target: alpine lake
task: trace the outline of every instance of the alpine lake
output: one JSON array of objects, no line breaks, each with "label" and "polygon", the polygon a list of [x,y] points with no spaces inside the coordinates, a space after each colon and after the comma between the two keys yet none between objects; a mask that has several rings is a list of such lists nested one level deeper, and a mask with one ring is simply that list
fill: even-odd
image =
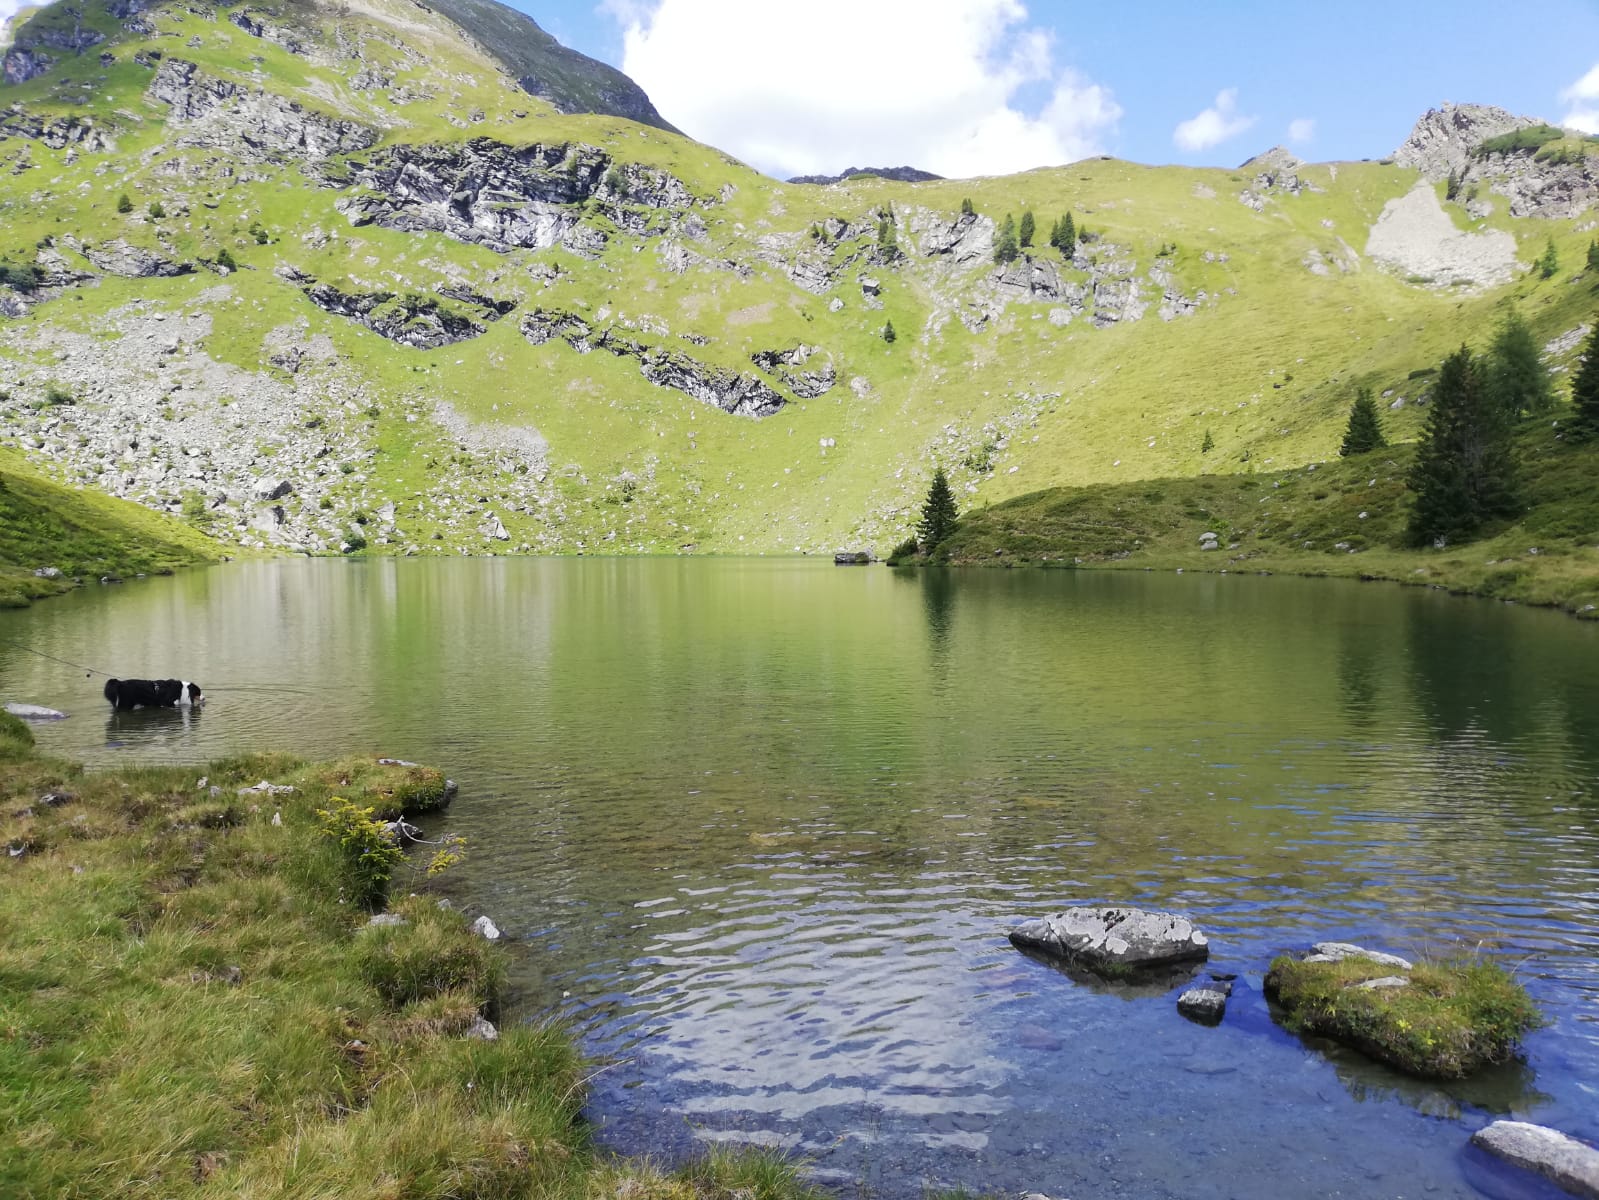
[{"label": "alpine lake", "polygon": [[[717,1141],[785,1147],[842,1196],[922,1197],[929,1189],[1068,1197],[1538,1197],[1557,1193],[1468,1147],[1470,1131],[1505,1114],[1599,1141],[1599,624],[1418,589],[1278,578],[1071,571],[844,569],[806,558],[256,561],[79,592],[0,617],[5,697],[63,708],[71,719],[35,727],[41,748],[101,767],[131,760],[194,763],[245,750],[281,749],[312,758],[367,751],[437,764],[460,783],[459,799],[427,827],[465,835],[468,858],[439,883],[456,904],[489,915],[512,939],[513,1019],[567,1021],[597,1064],[587,1111],[604,1146],[669,1161]],[[1551,1021],[1525,1041],[1525,1060],[1457,1084],[1422,1083],[1280,1028],[1260,991],[1272,955],[1320,940],[1345,940],[1410,956],[1482,952],[1515,971]],[[1004,936],[1020,919],[1102,902],[1187,913],[1211,937],[1211,968],[1240,975],[1223,1024],[1202,1028],[1177,1013],[1174,989],[1113,987],[1022,956]],[[204,710],[112,713],[83,667],[124,675],[197,679],[210,699]]]}]

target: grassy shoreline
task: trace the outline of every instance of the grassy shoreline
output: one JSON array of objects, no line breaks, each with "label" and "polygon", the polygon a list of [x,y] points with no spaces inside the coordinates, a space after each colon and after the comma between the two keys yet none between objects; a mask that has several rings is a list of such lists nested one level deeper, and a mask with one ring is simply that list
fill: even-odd
[{"label": "grassy shoreline", "polygon": [[[472,933],[465,916],[428,896],[425,864],[393,863],[370,838],[373,819],[441,804],[446,796],[439,773],[357,759],[314,765],[284,756],[241,756],[200,768],[140,768],[94,773],[35,753],[28,727],[0,713],[0,838],[8,847],[0,896],[0,1193],[8,1197],[372,1197],[586,1200],[802,1200],[813,1195],[790,1166],[771,1156],[715,1154],[675,1173],[606,1157],[589,1143],[580,1116],[586,1068],[569,1037],[556,1026],[512,1023],[487,1040],[482,1019],[502,1006],[505,949]],[[370,925],[370,908],[384,908],[383,874],[393,871],[391,924]],[[264,779],[289,792],[240,792]]]},{"label": "grassy shoreline", "polygon": [[[1478,540],[1441,549],[1412,549],[1404,543],[1409,504],[1405,481],[1415,448],[1407,445],[1282,472],[1139,481],[1103,487],[1051,489],[969,513],[934,558],[955,565],[1068,567],[1288,574],[1397,582],[1537,606],[1559,608],[1584,618],[1599,614],[1599,446],[1567,446],[1547,427],[1522,429],[1519,440],[1527,507],[1521,518],[1484,531]],[[1206,533],[1215,534],[1215,549],[1201,549]]]},{"label": "grassy shoreline", "polygon": [[172,573],[175,569],[223,560],[224,550],[209,537],[178,520],[132,503],[85,489],[70,488],[45,478],[14,452],[0,449],[0,607],[23,607],[35,600],[67,592],[89,579]]}]

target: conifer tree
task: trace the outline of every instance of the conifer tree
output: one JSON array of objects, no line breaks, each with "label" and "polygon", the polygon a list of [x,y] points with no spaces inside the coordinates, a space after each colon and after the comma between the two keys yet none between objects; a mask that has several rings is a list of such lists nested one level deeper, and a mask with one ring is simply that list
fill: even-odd
[{"label": "conifer tree", "polygon": [[1388,444],[1381,427],[1380,415],[1371,389],[1367,387],[1360,387],[1351,408],[1347,429],[1340,451],[1342,457],[1365,453],[1384,447]]},{"label": "conifer tree", "polygon": [[958,514],[954,498],[944,469],[939,466],[934,474],[916,531],[923,553],[930,554],[953,533],[958,521]]},{"label": "conifer tree", "polygon": [[1408,536],[1416,545],[1440,545],[1469,536],[1494,517],[1511,515],[1520,508],[1510,423],[1502,408],[1490,396],[1481,365],[1464,345],[1442,363],[1434,389],[1432,403],[1408,482],[1415,495]]},{"label": "conifer tree", "polygon": [[995,263],[1006,264],[1014,261],[1019,255],[1019,251],[1015,219],[1011,214],[1007,214],[995,243],[994,252]]},{"label": "conifer tree", "polygon": [[970,198],[964,198],[962,202],[960,211],[963,216],[971,216],[975,215],[975,210],[972,202]]},{"label": "conifer tree", "polygon": [[1599,438],[1599,319],[1596,319],[1584,349],[1572,386],[1573,417],[1571,423],[1573,436],[1580,440]]},{"label": "conifer tree", "polygon": [[119,198],[116,204],[116,209],[119,214],[126,214],[131,212],[133,207],[133,203],[130,196],[126,193],[122,193]]},{"label": "conifer tree", "polygon": [[1494,337],[1486,367],[1487,379],[1493,400],[1500,404],[1511,421],[1519,419],[1522,415],[1544,413],[1554,405],[1554,393],[1538,348],[1528,327],[1518,310],[1508,309]]},{"label": "conifer tree", "polygon": [[1558,254],[1552,238],[1547,241],[1546,250],[1537,263],[1537,268],[1540,278],[1547,279],[1551,278],[1558,272],[1559,266]]},{"label": "conifer tree", "polygon": [[1446,200],[1453,201],[1457,199],[1461,186],[1460,176],[1457,170],[1451,168],[1446,181]]},{"label": "conifer tree", "polygon": [[883,340],[889,344],[893,344],[898,337],[891,320],[886,323],[882,333]]},{"label": "conifer tree", "polygon": [[1202,439],[1201,451],[1202,455],[1207,454],[1213,449],[1215,444],[1211,431],[1207,428]]},{"label": "conifer tree", "polygon": [[1599,240],[1591,241],[1587,252],[1586,263],[1586,269],[1591,271],[1595,270],[1599,270]]},{"label": "conifer tree", "polygon": [[1018,233],[1019,247],[1026,248],[1031,247],[1036,233],[1036,219],[1034,213],[1030,210],[1026,210],[1023,215],[1020,222]]}]

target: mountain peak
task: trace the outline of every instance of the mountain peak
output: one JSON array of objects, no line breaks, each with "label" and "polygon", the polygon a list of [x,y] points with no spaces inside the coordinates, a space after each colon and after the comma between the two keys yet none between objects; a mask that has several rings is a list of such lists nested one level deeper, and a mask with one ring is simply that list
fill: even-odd
[{"label": "mountain peak", "polygon": [[524,90],[567,113],[591,113],[618,116],[673,132],[679,132],[662,117],[641,87],[619,70],[565,46],[524,13],[492,0],[428,0],[428,7],[448,18],[476,42],[482,51],[506,69]]},{"label": "mountain peak", "polygon": [[1469,164],[1472,151],[1486,139],[1540,124],[1536,118],[1519,116],[1499,107],[1473,104],[1456,104],[1446,101],[1439,108],[1431,109],[1418,120],[1410,134],[1392,156],[1398,165],[1417,168],[1425,179],[1442,180],[1452,171],[1460,172]]},{"label": "mountain peak", "polygon": [[836,175],[803,175],[790,178],[786,182],[794,184],[832,185],[857,176],[877,177],[897,182],[912,183],[938,181],[945,177],[908,166],[884,168],[864,168],[850,167]]}]

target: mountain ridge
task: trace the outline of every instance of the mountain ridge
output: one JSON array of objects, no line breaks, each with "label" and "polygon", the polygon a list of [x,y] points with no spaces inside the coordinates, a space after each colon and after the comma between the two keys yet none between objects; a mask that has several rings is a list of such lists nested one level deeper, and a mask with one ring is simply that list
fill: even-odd
[{"label": "mountain ridge", "polygon": [[[0,411],[0,433],[59,478],[200,520],[232,544],[316,552],[814,551],[895,544],[911,525],[933,462],[948,466],[964,506],[983,506],[1044,487],[1300,465],[1332,453],[1355,386],[1393,390],[1395,435],[1414,436],[1423,392],[1408,379],[1516,302],[1546,341],[1564,337],[1590,315],[1586,286],[1522,274],[1553,237],[1566,264],[1581,263],[1596,176],[1583,140],[1471,159],[1458,201],[1399,164],[1265,162],[1239,170],[1147,167],[1103,158],[1001,178],[904,184],[862,175],[825,188],[775,183],[713,148],[623,117],[571,114],[526,92],[502,63],[439,11],[398,0],[222,8],[87,2],[76,27],[54,8],[28,22],[68,46],[98,36],[2,92],[0,362],[16,383]],[[1044,229],[1069,210],[1088,235],[1065,254],[1037,245],[995,262],[1004,217],[1029,211]]]}]

